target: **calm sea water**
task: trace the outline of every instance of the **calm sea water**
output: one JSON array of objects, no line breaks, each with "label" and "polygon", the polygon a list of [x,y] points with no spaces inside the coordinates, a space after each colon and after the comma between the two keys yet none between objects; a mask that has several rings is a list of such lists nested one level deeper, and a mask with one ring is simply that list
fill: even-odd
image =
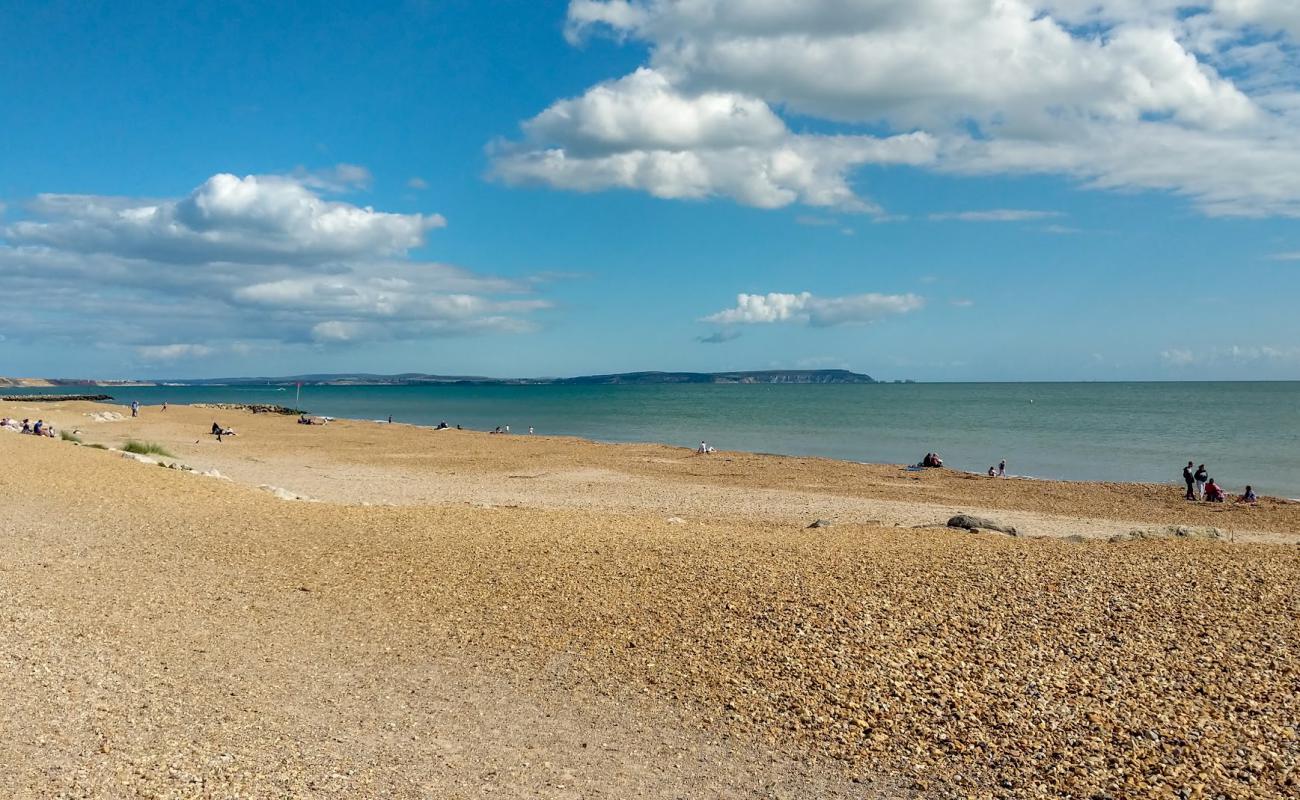
[{"label": "calm sea water", "polygon": [[[1181,467],[1188,459],[1207,464],[1212,476],[1234,490],[1248,483],[1269,494],[1300,498],[1300,382],[1220,383],[943,384],[810,386],[782,385],[303,387],[302,406],[317,414],[360,419],[382,419],[428,425],[444,420],[480,430],[507,424],[518,434],[533,426],[539,434],[570,434],[603,441],[648,441],[695,447],[702,439],[719,448],[798,455],[817,455],[864,462],[915,463],[929,450],[938,451],[951,467],[980,472],[1005,457],[1010,473],[1056,479],[1180,482]],[[121,403],[264,402],[293,406],[294,390],[269,387],[147,387],[104,390]]]}]

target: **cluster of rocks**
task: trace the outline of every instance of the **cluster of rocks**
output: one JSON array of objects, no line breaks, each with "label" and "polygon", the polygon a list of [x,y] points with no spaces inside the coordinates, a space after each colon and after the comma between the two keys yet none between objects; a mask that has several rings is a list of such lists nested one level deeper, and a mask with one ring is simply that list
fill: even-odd
[{"label": "cluster of rocks", "polygon": [[986,530],[999,532],[1014,536],[1018,535],[1017,529],[1013,526],[1007,525],[985,518],[963,514],[952,516],[946,523],[947,527],[966,530],[972,532],[977,532]]},{"label": "cluster of rocks", "polygon": [[196,403],[190,405],[195,408],[207,408],[225,410],[238,410],[249,411],[253,413],[265,413],[285,415],[299,415],[308,413],[302,410],[271,404],[216,403]]}]

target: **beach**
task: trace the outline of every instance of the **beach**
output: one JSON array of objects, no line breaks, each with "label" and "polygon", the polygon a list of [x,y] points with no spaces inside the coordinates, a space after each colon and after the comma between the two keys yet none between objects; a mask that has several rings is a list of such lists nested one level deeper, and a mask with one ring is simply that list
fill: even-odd
[{"label": "beach", "polygon": [[[1019,480],[820,459],[488,433],[347,420],[299,426],[294,417],[182,406],[142,408],[140,419],[102,403],[0,403],[0,415],[46,419],[84,444],[0,432],[0,504],[3,673],[16,701],[0,712],[0,789],[10,796],[306,797],[1289,797],[1300,791],[1300,505],[1264,498],[1258,505],[1187,503],[1174,485]],[[120,448],[129,438],[161,444],[163,468],[85,445]],[[988,518],[1018,535],[946,528],[956,513]],[[214,420],[237,431],[219,442],[207,433]]]}]

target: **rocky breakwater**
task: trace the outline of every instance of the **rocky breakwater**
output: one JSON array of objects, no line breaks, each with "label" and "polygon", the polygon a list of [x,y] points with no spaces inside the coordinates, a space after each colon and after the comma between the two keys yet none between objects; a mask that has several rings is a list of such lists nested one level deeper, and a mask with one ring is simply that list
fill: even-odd
[{"label": "rocky breakwater", "polygon": [[63,394],[23,394],[21,395],[6,395],[0,396],[0,400],[18,402],[54,402],[77,401],[91,401],[96,402],[113,400],[112,396],[104,394],[87,394],[83,395]]},{"label": "rocky breakwater", "polygon": [[190,406],[194,408],[206,408],[226,410],[242,410],[254,413],[266,413],[286,415],[298,415],[307,413],[305,411],[272,404],[212,403],[197,403]]}]

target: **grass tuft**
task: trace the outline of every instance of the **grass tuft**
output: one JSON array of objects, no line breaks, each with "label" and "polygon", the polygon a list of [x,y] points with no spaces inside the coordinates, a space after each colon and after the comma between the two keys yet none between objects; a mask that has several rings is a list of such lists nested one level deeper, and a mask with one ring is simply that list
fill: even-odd
[{"label": "grass tuft", "polygon": [[135,440],[128,440],[122,445],[121,449],[126,452],[142,455],[156,455],[168,457],[174,457],[173,454],[166,450],[163,446],[153,442],[146,442]]},{"label": "grass tuft", "polygon": [[97,443],[86,444],[86,447],[96,449],[105,450],[109,449],[105,445]]},{"label": "grass tuft", "polygon": [[81,443],[83,439],[72,433],[65,430],[60,432],[60,436],[63,441],[67,441]]}]

